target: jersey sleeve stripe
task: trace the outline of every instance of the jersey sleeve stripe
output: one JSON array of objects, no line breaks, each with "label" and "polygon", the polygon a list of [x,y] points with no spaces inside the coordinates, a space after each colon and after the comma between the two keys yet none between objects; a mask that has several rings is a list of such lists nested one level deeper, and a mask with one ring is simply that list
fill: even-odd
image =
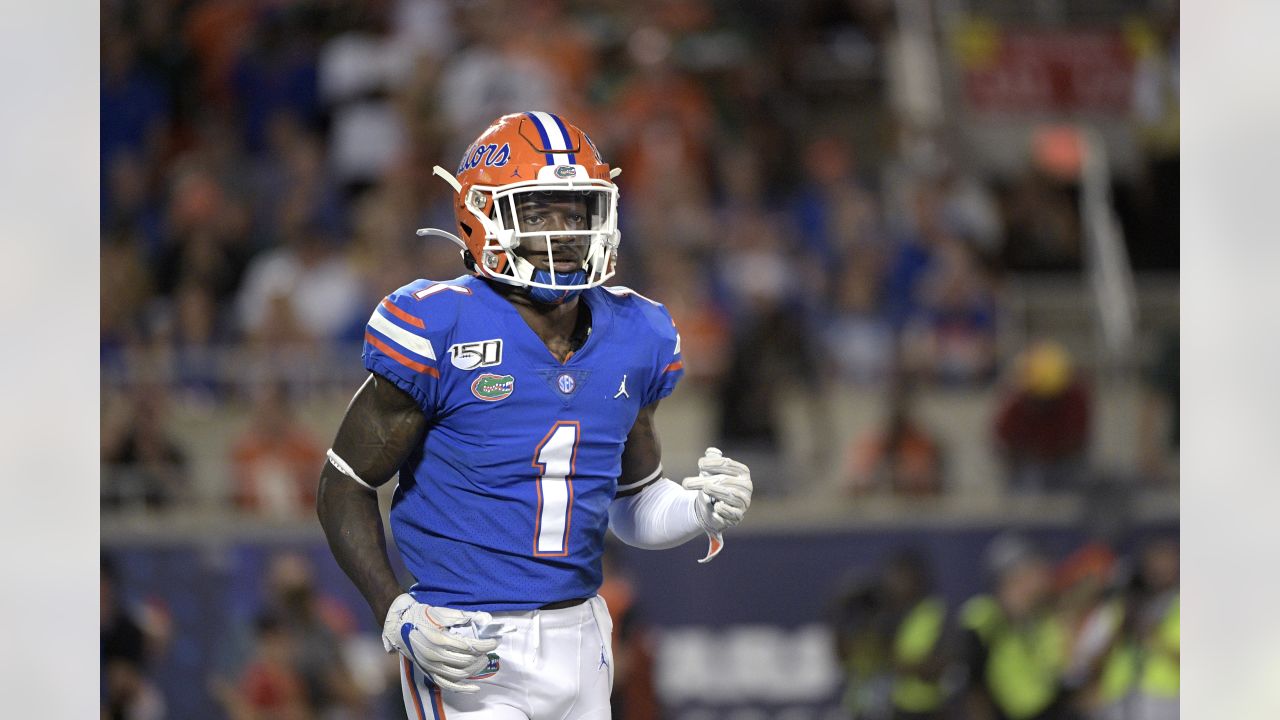
[{"label": "jersey sleeve stripe", "polygon": [[371,333],[366,332],[365,336],[365,340],[386,355],[412,370],[429,375],[438,379],[440,375],[436,368],[420,363],[409,358],[382,341]]},{"label": "jersey sleeve stripe", "polygon": [[400,346],[418,355],[431,360],[436,360],[437,358],[430,340],[407,330],[393,323],[379,312],[375,311],[370,317],[369,326]]},{"label": "jersey sleeve stripe", "polygon": [[402,321],[413,326],[421,329],[425,329],[425,324],[421,319],[409,314],[392,303],[388,297],[383,299],[381,306]]},{"label": "jersey sleeve stripe", "polygon": [[666,367],[662,372],[670,372],[680,370],[683,368],[683,360],[677,360]]}]

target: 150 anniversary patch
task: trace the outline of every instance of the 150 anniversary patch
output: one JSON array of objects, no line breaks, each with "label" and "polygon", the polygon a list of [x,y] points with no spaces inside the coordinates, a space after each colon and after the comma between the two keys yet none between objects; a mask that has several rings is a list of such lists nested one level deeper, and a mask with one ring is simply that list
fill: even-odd
[{"label": "150 anniversary patch", "polygon": [[486,340],[454,344],[449,349],[452,364],[456,367],[465,371],[483,367],[495,366],[501,364],[502,358],[502,339],[497,339]]}]

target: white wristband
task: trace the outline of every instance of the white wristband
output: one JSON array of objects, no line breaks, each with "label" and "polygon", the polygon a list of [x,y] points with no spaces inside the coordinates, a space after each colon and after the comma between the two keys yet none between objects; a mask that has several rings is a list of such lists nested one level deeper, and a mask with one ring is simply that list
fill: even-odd
[{"label": "white wristband", "polygon": [[363,480],[359,476],[350,466],[348,463],[335,453],[333,449],[327,450],[327,459],[339,472],[353,480],[368,490],[376,492],[376,488]]}]

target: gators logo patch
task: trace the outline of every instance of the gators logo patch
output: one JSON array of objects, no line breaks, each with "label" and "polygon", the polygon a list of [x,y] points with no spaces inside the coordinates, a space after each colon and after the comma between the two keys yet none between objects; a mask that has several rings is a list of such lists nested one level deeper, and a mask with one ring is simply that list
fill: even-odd
[{"label": "gators logo patch", "polygon": [[495,653],[487,653],[488,664],[481,671],[468,677],[469,680],[486,679],[496,674],[500,669],[500,657]]},{"label": "gators logo patch", "polygon": [[512,394],[514,387],[514,377],[510,375],[499,375],[488,373],[483,373],[474,380],[471,386],[471,390],[474,396],[484,401],[493,402],[504,399]]}]

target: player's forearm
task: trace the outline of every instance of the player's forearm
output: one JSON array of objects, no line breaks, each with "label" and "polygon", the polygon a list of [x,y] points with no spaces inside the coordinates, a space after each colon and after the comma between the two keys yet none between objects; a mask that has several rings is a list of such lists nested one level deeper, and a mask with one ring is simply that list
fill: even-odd
[{"label": "player's forearm", "polygon": [[703,531],[697,520],[695,508],[699,493],[683,489],[672,481],[664,478],[657,481],[635,495],[615,500],[610,508],[610,526],[616,536],[626,544],[644,549],[664,549],[674,547],[701,535]]},{"label": "player's forearm", "polygon": [[331,465],[327,464],[320,480],[317,502],[317,513],[335,559],[368,602],[377,623],[381,624],[392,602],[402,591],[388,558],[383,526],[377,495],[337,472]]}]

